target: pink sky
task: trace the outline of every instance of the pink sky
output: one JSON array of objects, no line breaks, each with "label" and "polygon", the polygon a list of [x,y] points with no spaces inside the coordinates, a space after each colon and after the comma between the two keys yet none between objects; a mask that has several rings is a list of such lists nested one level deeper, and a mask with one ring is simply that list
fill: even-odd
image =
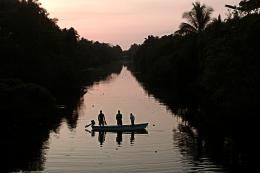
[{"label": "pink sky", "polygon": [[[50,17],[59,19],[58,24],[61,28],[67,27],[73,27],[77,30],[81,37],[91,40],[109,43],[115,45],[119,45],[124,49],[128,49],[132,43],[141,44],[148,35],[160,36],[172,34],[177,30],[180,23],[184,21],[182,18],[182,13],[191,9],[193,0],[39,0],[44,8],[50,13]],[[241,0],[203,0],[202,2],[211,7],[215,10],[213,16],[215,17],[219,14],[221,14],[223,19],[226,16],[227,10],[224,6],[226,4],[238,4]]]}]

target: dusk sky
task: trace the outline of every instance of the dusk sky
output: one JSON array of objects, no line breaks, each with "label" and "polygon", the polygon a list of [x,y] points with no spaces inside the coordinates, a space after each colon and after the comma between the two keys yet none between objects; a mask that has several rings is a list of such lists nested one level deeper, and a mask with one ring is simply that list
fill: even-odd
[{"label": "dusk sky", "polygon": [[[50,13],[50,18],[59,18],[58,25],[62,28],[67,27],[74,27],[78,32],[81,37],[91,40],[109,43],[115,45],[119,45],[124,49],[128,49],[132,43],[141,44],[148,35],[160,36],[172,34],[177,30],[180,23],[184,21],[182,17],[183,12],[188,11],[192,8],[192,3],[195,0],[39,0],[44,8]],[[223,6],[226,4],[237,5],[241,0],[204,0],[200,3],[204,3],[214,9],[213,17],[216,17],[220,13],[223,19],[226,17],[227,9]]]}]

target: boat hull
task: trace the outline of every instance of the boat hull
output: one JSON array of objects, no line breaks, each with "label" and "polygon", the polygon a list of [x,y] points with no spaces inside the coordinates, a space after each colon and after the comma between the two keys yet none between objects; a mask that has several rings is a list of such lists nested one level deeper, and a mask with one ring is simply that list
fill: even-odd
[{"label": "boat hull", "polygon": [[113,125],[97,126],[92,126],[92,130],[95,131],[120,131],[124,132],[129,131],[129,132],[136,131],[141,131],[145,129],[148,125],[148,123],[143,123],[143,124],[127,125],[117,126],[119,125]]}]

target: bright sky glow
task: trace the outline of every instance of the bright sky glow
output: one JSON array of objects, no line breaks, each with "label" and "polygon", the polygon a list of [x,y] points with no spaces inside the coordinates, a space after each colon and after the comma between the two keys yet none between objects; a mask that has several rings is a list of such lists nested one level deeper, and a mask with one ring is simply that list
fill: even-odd
[{"label": "bright sky glow", "polygon": [[[188,11],[192,8],[192,3],[195,0],[39,0],[44,8],[50,13],[50,17],[59,19],[58,24],[61,28],[68,27],[73,27],[77,30],[81,37],[85,37],[86,39],[109,43],[115,45],[119,45],[124,49],[128,49],[132,43],[136,43],[140,44],[149,35],[160,36],[172,34],[177,30],[180,23],[184,21],[182,17],[183,12]],[[207,6],[211,6],[214,10],[213,16],[215,17],[221,14],[222,18],[225,18],[227,11],[224,4],[232,4],[230,5],[238,4],[241,0],[205,0],[199,1],[206,4]]]}]

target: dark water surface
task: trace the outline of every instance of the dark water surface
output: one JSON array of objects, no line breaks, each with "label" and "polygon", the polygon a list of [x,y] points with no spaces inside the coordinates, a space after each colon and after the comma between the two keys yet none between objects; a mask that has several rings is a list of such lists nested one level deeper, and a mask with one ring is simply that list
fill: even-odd
[{"label": "dark water surface", "polygon": [[[168,172],[226,172],[225,168],[211,159],[204,153],[203,149],[197,147],[196,130],[191,128],[187,129],[187,123],[173,114],[165,105],[159,102],[153,97],[148,95],[142,87],[124,66],[119,75],[113,75],[107,80],[96,83],[88,89],[78,109],[78,118],[75,127],[70,127],[65,119],[59,128],[56,132],[52,132],[49,139],[44,146],[45,160],[43,167],[43,172],[66,172],[70,173],[87,172],[126,172],[153,172],[157,173]],[[135,134],[108,133],[91,133],[91,128],[86,129],[83,127],[93,119],[97,122],[97,116],[100,110],[103,110],[108,124],[116,124],[115,116],[117,110],[121,110],[123,117],[123,123],[130,124],[129,114],[132,113],[136,115],[136,123],[148,122],[147,133]]]}]

